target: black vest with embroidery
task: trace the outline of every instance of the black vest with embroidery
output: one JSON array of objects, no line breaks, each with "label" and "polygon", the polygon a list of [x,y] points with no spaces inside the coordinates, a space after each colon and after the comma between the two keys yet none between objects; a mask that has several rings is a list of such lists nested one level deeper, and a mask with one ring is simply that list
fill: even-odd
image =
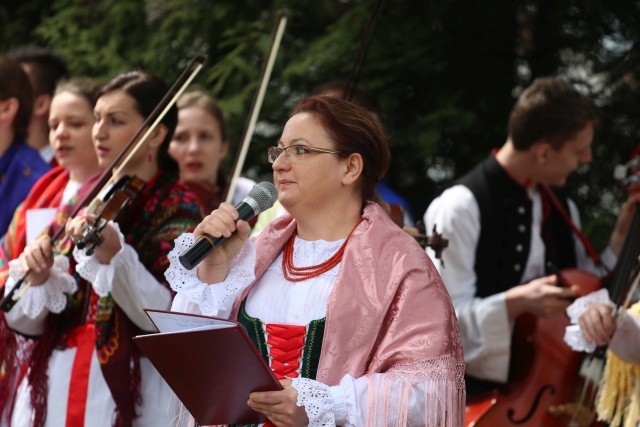
[{"label": "black vest with embroidery", "polygon": [[[532,219],[532,203],[528,196],[526,189],[514,181],[499,164],[491,154],[487,159],[456,182],[469,188],[478,203],[480,214],[480,235],[476,249],[475,270],[477,277],[477,297],[488,297],[520,284],[530,251]],[[576,266],[576,256],[572,229],[560,212],[549,203],[543,203],[548,212],[542,225],[541,236],[545,246],[545,264],[550,262],[560,269]],[[567,199],[560,190],[554,189],[556,195],[568,213]]]}]

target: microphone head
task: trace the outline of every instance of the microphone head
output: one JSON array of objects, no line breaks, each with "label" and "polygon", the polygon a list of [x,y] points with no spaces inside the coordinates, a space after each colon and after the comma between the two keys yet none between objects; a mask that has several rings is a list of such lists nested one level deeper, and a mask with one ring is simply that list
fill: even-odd
[{"label": "microphone head", "polygon": [[269,182],[262,182],[255,185],[250,191],[246,197],[252,199],[256,202],[258,210],[255,214],[258,214],[272,207],[275,202],[278,198],[277,190],[273,184]]}]

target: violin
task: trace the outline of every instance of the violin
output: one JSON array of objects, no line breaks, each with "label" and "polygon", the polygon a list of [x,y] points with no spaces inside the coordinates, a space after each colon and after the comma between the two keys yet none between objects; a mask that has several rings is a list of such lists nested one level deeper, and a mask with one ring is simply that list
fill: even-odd
[{"label": "violin", "polygon": [[[103,242],[100,233],[109,221],[124,217],[131,207],[135,206],[135,201],[138,195],[143,191],[146,184],[143,180],[135,177],[124,176],[114,183],[111,177],[118,176],[122,170],[155,129],[172,106],[201,69],[205,60],[203,56],[198,55],[190,61],[186,68],[159,103],[144,121],[123,149],[114,160],[111,165],[106,168],[90,192],[77,205],[68,218],[67,222],[76,216],[85,207],[89,206],[89,212],[97,216],[94,220],[83,225],[83,237],[74,243],[81,248],[87,248],[89,254],[93,253],[94,249]],[[23,276],[0,302],[0,309],[6,312],[11,310],[30,286],[28,279],[31,271],[27,270]],[[54,234],[51,239],[52,245],[59,239],[64,237],[65,226],[61,226]],[[147,133],[140,137],[145,128]],[[98,194],[104,194],[104,197],[98,198]]]},{"label": "violin", "polygon": [[142,194],[146,186],[146,182],[134,176],[123,176],[110,188],[102,198],[96,198],[89,207],[87,213],[96,215],[96,217],[92,222],[88,222],[83,225],[82,232],[82,237],[74,242],[79,249],[84,249],[87,255],[92,255],[96,246],[102,244],[104,240],[100,234],[109,221],[120,222],[132,212],[140,200],[139,195]]},{"label": "violin", "polygon": [[388,214],[396,225],[397,225],[413,237],[414,237],[421,247],[425,249],[428,247],[434,249],[436,259],[441,259],[442,252],[448,245],[448,239],[444,238],[441,234],[437,232],[437,227],[435,223],[431,235],[427,235],[424,223],[422,220],[417,221],[415,228],[408,227],[404,226],[404,210],[402,206],[398,204],[391,204],[380,200],[379,203],[385,207]]}]

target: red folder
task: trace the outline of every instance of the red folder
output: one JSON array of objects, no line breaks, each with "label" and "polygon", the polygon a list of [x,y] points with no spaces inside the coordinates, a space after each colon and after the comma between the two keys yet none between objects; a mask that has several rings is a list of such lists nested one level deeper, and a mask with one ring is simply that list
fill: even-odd
[{"label": "red folder", "polygon": [[155,367],[197,422],[202,425],[265,423],[267,419],[264,415],[251,409],[247,404],[249,393],[256,391],[275,391],[283,388],[240,324],[230,320],[191,314],[145,309],[146,313],[159,331],[158,333],[133,337],[134,341]]}]

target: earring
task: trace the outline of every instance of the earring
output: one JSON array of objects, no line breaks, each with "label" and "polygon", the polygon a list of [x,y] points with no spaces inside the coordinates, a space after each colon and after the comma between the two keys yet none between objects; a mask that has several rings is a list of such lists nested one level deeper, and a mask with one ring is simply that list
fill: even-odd
[{"label": "earring", "polygon": [[153,158],[152,154],[150,153],[148,156],[148,162],[151,163]]}]

